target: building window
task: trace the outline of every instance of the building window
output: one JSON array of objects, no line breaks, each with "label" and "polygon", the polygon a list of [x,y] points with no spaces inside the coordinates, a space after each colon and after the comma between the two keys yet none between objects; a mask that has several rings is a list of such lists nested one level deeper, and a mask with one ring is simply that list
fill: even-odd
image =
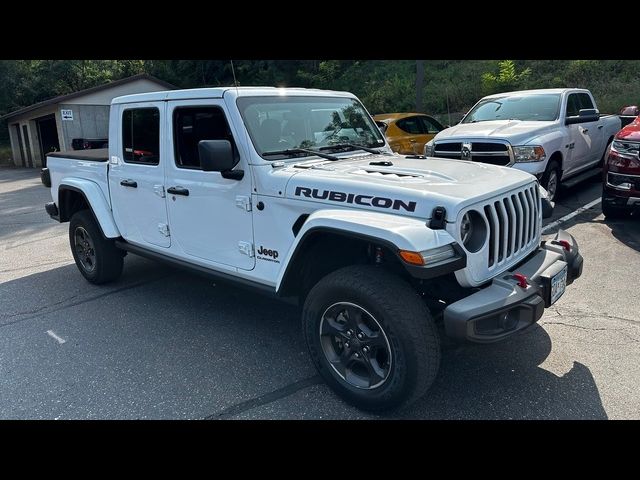
[{"label": "building window", "polygon": [[141,108],[139,109],[128,109],[123,112],[122,123],[123,155],[124,161],[128,163],[134,163],[150,165],[158,165],[160,154],[159,150],[160,140],[159,129],[160,131],[160,116],[158,108]]}]

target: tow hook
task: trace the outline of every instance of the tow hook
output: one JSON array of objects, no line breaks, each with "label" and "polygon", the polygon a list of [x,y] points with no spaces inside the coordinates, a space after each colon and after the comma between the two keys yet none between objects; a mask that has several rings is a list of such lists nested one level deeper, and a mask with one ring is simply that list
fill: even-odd
[{"label": "tow hook", "polygon": [[562,246],[565,251],[569,252],[571,251],[571,247],[570,243],[566,240],[552,240],[551,243],[554,244]]},{"label": "tow hook", "polygon": [[519,273],[515,273],[513,276],[514,279],[517,280],[517,285],[522,288],[525,289],[528,287],[529,283],[527,276],[523,274]]}]

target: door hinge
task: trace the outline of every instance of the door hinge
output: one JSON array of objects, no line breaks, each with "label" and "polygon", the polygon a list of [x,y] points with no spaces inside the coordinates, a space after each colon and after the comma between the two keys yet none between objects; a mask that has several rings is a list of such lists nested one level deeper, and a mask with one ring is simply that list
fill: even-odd
[{"label": "door hinge", "polygon": [[239,243],[238,241],[238,247],[240,252],[250,257],[254,257],[254,253],[253,244],[249,242],[240,241]]},{"label": "door hinge", "polygon": [[153,188],[155,194],[162,198],[165,198],[166,195],[164,186],[162,185],[154,185]]},{"label": "door hinge", "polygon": [[170,232],[168,224],[163,223],[159,223],[158,225],[158,229],[160,233],[164,235],[166,237],[170,236]]},{"label": "door hinge", "polygon": [[250,197],[246,196],[236,196],[236,206],[246,211],[250,211],[252,210],[251,201]]}]

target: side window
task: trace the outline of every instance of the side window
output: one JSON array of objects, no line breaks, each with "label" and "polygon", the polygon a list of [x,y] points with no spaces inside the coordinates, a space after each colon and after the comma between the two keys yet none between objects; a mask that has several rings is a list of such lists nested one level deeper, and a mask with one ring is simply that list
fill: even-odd
[{"label": "side window", "polygon": [[150,165],[158,165],[160,152],[159,146],[160,118],[159,110],[156,108],[140,108],[138,109],[128,109],[123,112],[122,123],[123,155],[124,161],[128,163],[134,163]]},{"label": "side window", "polygon": [[173,120],[174,130],[175,162],[178,168],[201,169],[198,148],[198,143],[202,140],[230,140],[235,156],[238,154],[231,132],[222,109],[218,107],[181,107],[174,110]]},{"label": "side window", "polygon": [[445,128],[435,120],[427,116],[423,116],[419,117],[424,129],[426,133],[431,134],[436,134]]},{"label": "side window", "polygon": [[404,118],[397,121],[396,124],[400,129],[407,133],[412,134],[423,134],[427,132],[423,125],[420,121],[420,117],[407,117],[409,118]]},{"label": "side window", "polygon": [[569,94],[567,101],[567,107],[566,116],[568,117],[573,116],[577,116],[580,108],[579,103],[578,94]]},{"label": "side window", "polygon": [[590,97],[587,93],[579,93],[578,96],[579,97],[580,109],[591,109],[595,108],[592,101]]}]

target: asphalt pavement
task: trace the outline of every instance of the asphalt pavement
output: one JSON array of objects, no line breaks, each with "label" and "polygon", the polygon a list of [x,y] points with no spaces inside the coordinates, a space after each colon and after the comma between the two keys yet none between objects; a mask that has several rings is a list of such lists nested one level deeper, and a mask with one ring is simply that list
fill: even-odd
[{"label": "asphalt pavement", "polygon": [[[299,324],[299,311],[296,307],[130,255],[126,257],[124,273],[118,281],[103,287],[88,284],[76,269],[68,245],[68,224],[57,224],[44,212],[43,204],[51,199],[36,170],[0,168],[0,419],[300,419],[408,418],[415,419],[640,419],[640,331],[638,277],[640,269],[640,220],[604,221],[599,203],[561,225],[576,237],[585,260],[584,273],[535,326],[505,342],[491,345],[460,345],[444,339],[441,370],[429,394],[409,408],[383,417],[366,414],[343,403],[323,384],[308,359]],[[563,192],[547,224],[600,197],[600,185],[598,177]]]}]

